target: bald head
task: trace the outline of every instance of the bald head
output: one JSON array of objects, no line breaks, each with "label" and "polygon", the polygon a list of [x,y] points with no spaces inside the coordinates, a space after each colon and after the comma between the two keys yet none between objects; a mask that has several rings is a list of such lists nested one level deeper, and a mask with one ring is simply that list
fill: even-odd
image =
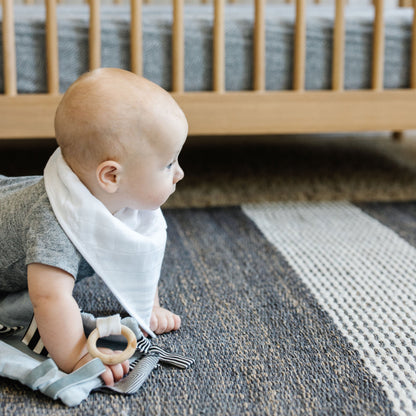
[{"label": "bald head", "polygon": [[55,118],[55,131],[57,141],[68,164],[77,172],[94,167],[98,163],[110,159],[119,161],[130,151],[130,147],[142,144],[151,145],[159,143],[151,143],[159,137],[155,132],[167,119],[185,118],[179,107],[170,95],[163,89],[146,79],[124,70],[112,68],[101,68],[85,74],[72,84],[65,94],[58,107]]}]

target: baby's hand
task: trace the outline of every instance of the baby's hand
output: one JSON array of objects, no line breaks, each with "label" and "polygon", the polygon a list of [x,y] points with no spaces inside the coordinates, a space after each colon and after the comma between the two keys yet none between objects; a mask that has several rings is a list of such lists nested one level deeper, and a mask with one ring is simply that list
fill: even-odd
[{"label": "baby's hand", "polygon": [[153,308],[152,315],[150,321],[150,326],[151,330],[157,334],[167,333],[168,332],[179,329],[181,324],[181,318],[177,315],[159,306],[154,306]]},{"label": "baby's hand", "polygon": [[[120,364],[110,365],[105,365],[106,371],[101,374],[101,377],[107,386],[113,386],[115,382],[121,380],[124,376],[128,374],[129,370],[129,361],[127,360]],[[82,357],[75,366],[73,370],[74,371],[93,359],[93,357],[88,353]],[[97,349],[106,354],[113,354],[121,352],[119,351],[114,351],[110,349],[104,348],[99,348]]]}]

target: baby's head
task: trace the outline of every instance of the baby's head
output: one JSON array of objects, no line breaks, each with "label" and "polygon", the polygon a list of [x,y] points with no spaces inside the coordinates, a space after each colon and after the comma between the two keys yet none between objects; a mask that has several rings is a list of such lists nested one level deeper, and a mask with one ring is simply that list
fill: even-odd
[{"label": "baby's head", "polygon": [[183,172],[178,163],[178,156],[187,136],[188,126],[185,116],[170,94],[155,84],[128,71],[112,68],[102,68],[85,74],[72,84],[65,94],[56,112],[55,121],[56,138],[66,162],[89,189],[112,213],[126,207],[136,209],[155,209],[162,205],[175,189],[175,185],[183,176]]}]

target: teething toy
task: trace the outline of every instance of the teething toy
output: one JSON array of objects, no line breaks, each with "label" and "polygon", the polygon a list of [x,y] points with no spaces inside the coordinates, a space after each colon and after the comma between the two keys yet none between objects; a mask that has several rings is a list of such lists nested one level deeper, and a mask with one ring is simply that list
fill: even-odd
[{"label": "teething toy", "polygon": [[100,333],[98,328],[94,329],[89,336],[87,342],[87,347],[89,352],[91,356],[95,358],[99,358],[104,364],[111,365],[118,364],[128,359],[135,353],[137,344],[137,340],[135,335],[133,331],[129,328],[127,326],[121,325],[121,333],[127,340],[128,344],[125,350],[119,353],[113,354],[107,354],[102,352],[97,349],[96,342],[100,337]]}]

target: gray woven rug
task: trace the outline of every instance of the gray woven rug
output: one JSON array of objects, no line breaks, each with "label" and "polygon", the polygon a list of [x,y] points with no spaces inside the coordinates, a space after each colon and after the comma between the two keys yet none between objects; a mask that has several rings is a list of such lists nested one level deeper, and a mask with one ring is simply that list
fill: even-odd
[{"label": "gray woven rug", "polygon": [[[164,367],[155,370],[140,391],[132,396],[93,394],[77,408],[70,409],[14,382],[0,378],[1,412],[6,415],[339,415],[416,415],[416,277],[416,202],[384,203],[313,202],[285,203],[247,205],[240,207],[166,210],[169,242],[162,272],[161,302],[183,316],[183,327],[179,332],[158,337],[158,344],[195,358],[194,366],[185,371]],[[86,279],[75,290],[82,307],[98,314],[122,312],[117,302],[98,280]]]}]

